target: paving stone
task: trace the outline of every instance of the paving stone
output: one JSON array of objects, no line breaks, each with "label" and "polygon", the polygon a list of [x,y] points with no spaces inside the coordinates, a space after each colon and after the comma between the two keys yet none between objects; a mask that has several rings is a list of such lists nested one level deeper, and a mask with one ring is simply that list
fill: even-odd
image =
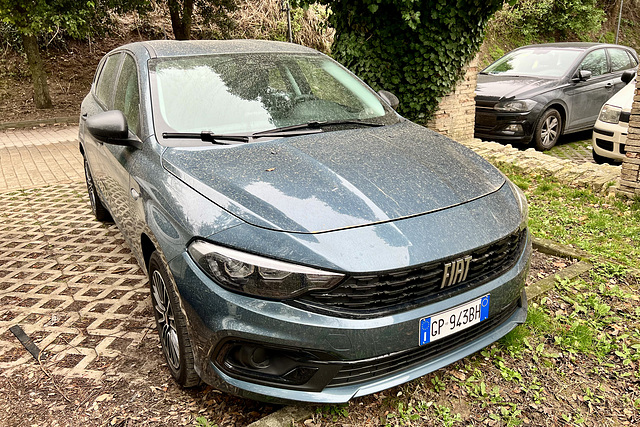
[{"label": "paving stone", "polygon": [[11,326],[20,325],[41,350],[51,355],[47,360],[48,366],[55,375],[100,380],[106,371],[94,367],[99,359],[101,365],[131,346],[135,346],[145,339],[155,339],[153,318],[146,275],[142,272],[115,225],[96,222],[92,216],[83,181],[67,185],[56,185],[17,191],[0,193],[0,370],[6,375],[28,363],[33,363],[32,357],[8,331]]}]

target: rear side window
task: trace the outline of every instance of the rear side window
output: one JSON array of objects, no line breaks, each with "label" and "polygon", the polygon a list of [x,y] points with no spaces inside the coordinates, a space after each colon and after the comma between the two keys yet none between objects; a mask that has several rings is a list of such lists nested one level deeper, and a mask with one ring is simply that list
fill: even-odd
[{"label": "rear side window", "polygon": [[114,92],[115,80],[122,54],[115,54],[108,57],[103,67],[97,82],[96,89],[96,97],[109,109],[111,104],[112,96]]},{"label": "rear side window", "polygon": [[127,119],[129,129],[134,133],[139,134],[139,92],[137,66],[133,58],[129,55],[125,55],[125,57],[116,88],[114,103],[114,109],[122,111]]},{"label": "rear side window", "polygon": [[602,75],[607,73],[608,67],[606,54],[604,49],[599,49],[588,54],[583,61],[580,67],[581,70],[591,71],[593,77]]},{"label": "rear side window", "polygon": [[627,52],[621,49],[617,49],[608,49],[609,54],[611,62],[611,71],[613,72],[622,71],[627,69],[632,68],[632,64],[628,55]]}]

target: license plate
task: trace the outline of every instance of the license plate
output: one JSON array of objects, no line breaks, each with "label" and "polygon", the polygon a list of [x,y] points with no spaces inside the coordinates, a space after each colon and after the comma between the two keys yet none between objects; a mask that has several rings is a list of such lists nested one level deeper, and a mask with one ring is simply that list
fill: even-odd
[{"label": "license plate", "polygon": [[490,294],[480,298],[451,309],[446,311],[441,312],[433,316],[420,319],[420,329],[419,344],[424,345],[468,328],[485,320],[488,319]]}]

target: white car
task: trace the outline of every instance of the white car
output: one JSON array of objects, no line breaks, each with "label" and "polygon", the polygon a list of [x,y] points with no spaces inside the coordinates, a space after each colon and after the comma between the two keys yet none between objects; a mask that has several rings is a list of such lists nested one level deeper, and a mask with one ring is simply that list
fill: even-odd
[{"label": "white car", "polygon": [[593,149],[592,153],[594,161],[599,164],[608,163],[617,163],[622,162],[625,157],[625,147],[631,110],[636,86],[635,70],[628,70],[622,76],[622,80],[628,84],[613,96],[603,105],[598,118],[594,126],[592,137],[592,145]]}]

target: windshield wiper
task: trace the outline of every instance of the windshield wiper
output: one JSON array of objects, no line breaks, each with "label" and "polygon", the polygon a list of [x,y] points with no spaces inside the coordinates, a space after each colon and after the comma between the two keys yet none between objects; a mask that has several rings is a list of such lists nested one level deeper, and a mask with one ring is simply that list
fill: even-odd
[{"label": "windshield wiper", "polygon": [[168,139],[196,139],[221,145],[232,145],[235,143],[246,143],[259,138],[297,136],[322,132],[322,126],[340,125],[347,124],[375,127],[384,126],[383,124],[366,122],[358,120],[337,120],[335,121],[313,121],[301,124],[286,126],[258,132],[249,135],[237,134],[233,135],[221,134],[216,134],[210,131],[204,131],[197,133],[184,133],[180,132],[174,133],[170,133],[166,132],[162,134],[163,138]]},{"label": "windshield wiper", "polygon": [[162,136],[166,139],[180,138],[191,139],[199,139],[203,141],[221,145],[231,145],[235,142],[244,143],[251,141],[252,137],[248,135],[230,135],[218,134],[208,131],[203,131],[199,133],[163,133]]},{"label": "windshield wiper", "polygon": [[295,125],[280,127],[272,129],[253,133],[252,137],[261,137],[273,135],[301,129],[317,129],[321,132],[321,127],[325,126],[349,124],[375,127],[384,126],[383,124],[360,121],[361,120],[336,120],[334,121],[312,121],[305,123]]}]

